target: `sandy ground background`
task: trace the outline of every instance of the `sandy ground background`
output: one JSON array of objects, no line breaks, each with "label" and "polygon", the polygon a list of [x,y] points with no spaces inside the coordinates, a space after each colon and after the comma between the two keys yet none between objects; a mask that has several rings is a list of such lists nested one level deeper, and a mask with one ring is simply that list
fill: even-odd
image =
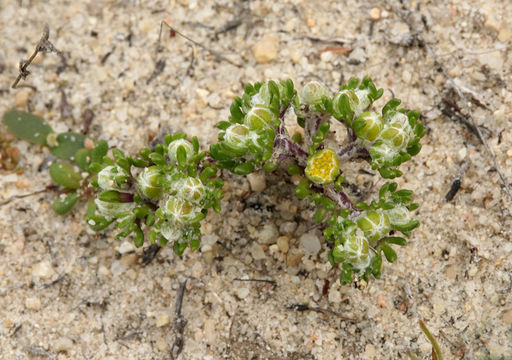
[{"label": "sandy ground background", "polygon": [[[255,175],[252,185],[265,183],[262,191],[253,191],[247,178],[227,176],[229,183],[221,215],[210,215],[205,223],[202,250],[177,258],[169,248],[162,249],[149,265],[142,264],[143,252],[115,239],[112,232],[92,233],[83,221],[84,205],[65,217],[56,216],[49,207],[56,194],[48,192],[10,202],[0,208],[0,359],[170,359],[169,350],[174,338],[172,323],[176,292],[181,281],[188,279],[182,312],[187,321],[182,359],[405,359],[408,348],[429,359],[430,346],[417,323],[422,318],[437,337],[447,359],[512,359],[512,234],[511,203],[493,163],[477,136],[461,120],[469,120],[463,102],[436,62],[435,56],[464,95],[505,177],[512,181],[512,22],[512,2],[500,0],[406,1],[414,27],[409,26],[398,1],[179,1],[4,1],[0,1],[0,109],[18,108],[40,113],[57,131],[81,130],[84,110],[95,112],[88,135],[134,153],[156,135],[181,129],[198,136],[203,146],[216,140],[215,122],[226,119],[232,98],[241,92],[243,82],[291,78],[298,87],[310,79],[321,79],[334,91],[348,77],[370,75],[380,87],[387,89],[380,105],[395,93],[407,107],[420,110],[427,129],[421,153],[406,165],[399,185],[413,190],[421,206],[416,213],[422,224],[393,265],[385,264],[382,278],[361,289],[337,284],[338,273],[327,264],[327,247],[319,229],[310,219],[314,210],[294,197],[292,184],[278,175]],[[20,148],[22,174],[4,173],[0,175],[0,199],[39,190],[51,183],[47,170],[37,171],[50,152],[17,141],[12,144]],[[17,73],[17,62],[28,57],[40,37],[45,22],[51,27],[50,41],[65,54],[65,64],[55,53],[38,57],[23,88],[9,89]],[[379,177],[356,172],[367,165],[354,164],[351,179],[354,199],[369,200],[383,181]],[[181,31],[229,60],[220,58],[165,29],[159,52],[156,45],[161,20],[167,18]],[[446,202],[445,197],[465,161],[469,165],[454,200]],[[334,311],[335,315],[288,309],[294,303]],[[436,55],[432,56],[416,34],[416,29]],[[240,281],[236,278],[273,280],[273,283]],[[323,243],[320,250],[308,247],[308,241]],[[158,62],[161,72],[153,73]]]}]

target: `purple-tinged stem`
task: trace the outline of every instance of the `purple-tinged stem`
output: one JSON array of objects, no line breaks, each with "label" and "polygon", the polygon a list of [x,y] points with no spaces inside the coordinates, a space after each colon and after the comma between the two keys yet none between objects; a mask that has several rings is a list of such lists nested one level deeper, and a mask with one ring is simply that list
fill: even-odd
[{"label": "purple-tinged stem", "polygon": [[338,159],[339,157],[340,162],[345,162],[356,159],[369,160],[371,159],[370,155],[367,149],[359,147],[356,143],[350,143],[350,144],[340,149],[337,153]]},{"label": "purple-tinged stem", "polygon": [[350,218],[356,218],[363,210],[358,209],[354,203],[350,199],[343,191],[338,190],[332,185],[322,187],[322,189],[325,195],[338,204],[341,208],[345,208],[351,211]]}]

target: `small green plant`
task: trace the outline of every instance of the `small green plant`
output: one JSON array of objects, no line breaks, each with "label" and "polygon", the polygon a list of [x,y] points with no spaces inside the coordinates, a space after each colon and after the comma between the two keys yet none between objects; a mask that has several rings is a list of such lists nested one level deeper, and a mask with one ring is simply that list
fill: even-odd
[{"label": "small green plant", "polygon": [[[229,120],[218,123],[219,141],[209,146],[209,151],[201,151],[197,138],[190,139],[181,133],[167,135],[164,142],[151,150],[147,148],[134,157],[127,156],[118,149],[109,149],[106,141],[96,141],[86,148],[84,136],[76,133],[54,134],[49,126],[34,115],[13,110],[4,115],[5,124],[18,137],[37,144],[48,146],[53,154],[63,159],[50,166],[51,178],[62,187],[62,193],[52,206],[60,215],[70,210],[80,197],[89,195],[91,186],[97,190],[94,198],[89,198],[87,222],[97,232],[113,224],[119,231],[117,238],[133,235],[135,246],[141,246],[146,242],[164,244],[171,242],[176,254],[181,255],[187,247],[193,250],[199,247],[201,222],[209,210],[220,211],[223,181],[218,178],[219,169],[227,169],[235,174],[245,175],[262,170],[270,172],[282,168],[291,176],[300,177],[295,192],[298,198],[307,199],[316,206],[315,221],[324,226],[324,236],[330,244],[329,261],[342,269],[340,280],[344,285],[360,278],[368,281],[370,275],[380,278],[383,255],[391,263],[398,257],[390,245],[405,245],[410,232],[420,224],[410,213],[419,206],[412,202],[412,191],[398,190],[396,182],[387,182],[381,188],[377,198],[369,203],[353,203],[344,190],[345,179],[341,172],[348,162],[365,161],[384,178],[392,179],[402,175],[398,167],[420,151],[420,139],[425,134],[418,112],[398,108],[400,100],[391,98],[378,113],[372,110],[372,104],[384,94],[368,77],[360,81],[354,78],[333,94],[322,83],[315,81],[306,84],[298,95],[291,80],[276,82],[272,81],[245,85],[243,96],[235,98],[231,106]],[[293,112],[304,134],[289,135],[283,119]],[[342,143],[329,131],[333,120],[342,123],[347,129],[347,137]]]}]

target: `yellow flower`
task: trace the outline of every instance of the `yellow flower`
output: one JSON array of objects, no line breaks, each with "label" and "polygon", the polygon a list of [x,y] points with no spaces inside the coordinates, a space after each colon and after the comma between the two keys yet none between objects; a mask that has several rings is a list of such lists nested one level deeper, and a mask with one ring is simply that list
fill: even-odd
[{"label": "yellow flower", "polygon": [[334,150],[327,148],[317,152],[313,155],[309,157],[305,171],[307,178],[317,184],[328,184],[334,182],[340,171],[340,162]]}]

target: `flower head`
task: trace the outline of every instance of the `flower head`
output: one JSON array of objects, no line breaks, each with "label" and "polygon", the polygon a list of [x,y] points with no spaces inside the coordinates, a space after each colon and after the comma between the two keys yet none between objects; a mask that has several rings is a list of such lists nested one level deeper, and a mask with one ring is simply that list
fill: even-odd
[{"label": "flower head", "polygon": [[340,162],[334,150],[327,148],[318,151],[309,157],[305,171],[307,177],[316,184],[328,184],[334,182],[340,171]]}]

